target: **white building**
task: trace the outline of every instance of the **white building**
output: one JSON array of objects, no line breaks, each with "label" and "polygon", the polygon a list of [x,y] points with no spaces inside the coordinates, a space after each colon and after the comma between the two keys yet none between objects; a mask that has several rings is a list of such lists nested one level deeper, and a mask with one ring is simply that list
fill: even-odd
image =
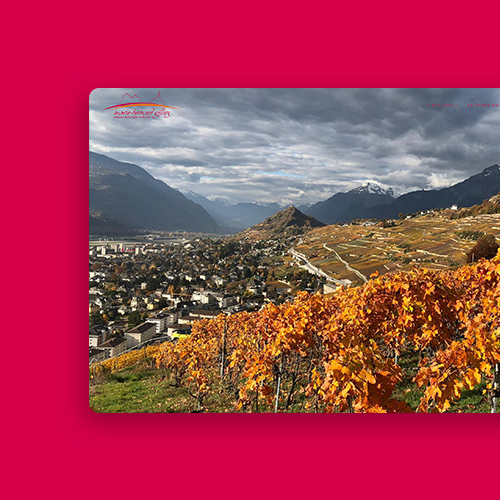
[{"label": "white building", "polygon": [[123,315],[127,314],[128,310],[128,307],[124,305],[121,305],[117,310],[118,314]]},{"label": "white building", "polygon": [[89,347],[95,347],[99,346],[106,341],[109,335],[110,331],[108,327],[103,325],[95,325],[89,328]]},{"label": "white building", "polygon": [[238,302],[238,298],[233,296],[225,296],[224,298],[223,296],[222,302],[220,305],[221,308],[226,308],[237,304]]},{"label": "white building", "polygon": [[107,275],[103,272],[95,271],[89,271],[89,279],[100,278],[105,278],[106,276]]},{"label": "white building", "polygon": [[116,356],[124,352],[127,348],[127,339],[122,337],[117,337],[110,339],[105,342],[99,346],[99,348],[105,350],[108,358]]},{"label": "white building", "polygon": [[148,322],[156,324],[156,333],[160,333],[165,332],[168,326],[172,324],[177,322],[179,315],[180,314],[176,311],[167,310],[160,313],[153,317],[148,318]]},{"label": "white building", "polygon": [[156,324],[154,323],[146,322],[141,324],[129,331],[124,333],[127,340],[127,346],[128,348],[144,342],[151,339],[155,336],[156,332]]},{"label": "white building", "polygon": [[140,297],[134,296],[136,297],[132,297],[130,307],[132,311],[135,311],[141,308],[145,307],[145,305],[144,300]]},{"label": "white building", "polygon": [[217,303],[216,299],[211,293],[204,291],[197,291],[199,292],[194,292],[191,297],[191,301],[192,300],[199,303],[204,305],[205,306],[213,306]]},{"label": "white building", "polygon": [[213,283],[217,286],[221,286],[224,285],[225,281],[223,278],[216,276],[215,275],[212,279]]},{"label": "white building", "polygon": [[89,350],[89,364],[95,363],[106,360],[106,351],[105,351],[101,349],[92,348],[90,349]]}]

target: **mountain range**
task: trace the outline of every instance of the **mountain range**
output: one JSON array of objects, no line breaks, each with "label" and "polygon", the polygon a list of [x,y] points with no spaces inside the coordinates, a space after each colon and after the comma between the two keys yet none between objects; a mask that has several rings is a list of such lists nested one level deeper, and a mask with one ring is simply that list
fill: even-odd
[{"label": "mountain range", "polygon": [[177,230],[196,231],[208,233],[218,231],[218,225],[206,210],[163,182],[154,178],[142,168],[136,165],[115,160],[104,155],[89,152],[89,233],[111,235],[128,233],[140,230],[150,230],[173,231]]},{"label": "mountain range", "polygon": [[227,232],[237,232],[252,226],[261,222],[265,219],[284,209],[287,206],[277,203],[264,203],[260,202],[248,203],[238,203],[234,204],[221,199],[210,200],[203,196],[192,191],[185,191],[184,195],[196,203],[200,204],[217,222],[222,231]]},{"label": "mountain range", "polygon": [[[367,183],[345,193],[341,192],[335,194],[326,200],[310,205],[301,205],[297,207],[301,212],[327,224],[344,223],[355,219],[368,218],[388,219],[398,218],[401,213],[408,214],[431,209],[447,208],[453,205],[468,207],[482,202],[500,191],[500,166],[495,164],[451,187],[435,190],[423,190],[407,193],[396,198],[392,189],[384,189],[374,183]],[[278,203],[261,204],[257,203],[244,203],[232,204],[219,200],[212,201],[193,192],[186,192],[186,196],[204,207],[217,221],[220,226],[224,226],[230,232],[252,226],[286,207]]]},{"label": "mountain range", "polygon": [[476,204],[480,204],[485,200],[497,194],[500,190],[500,165],[495,164],[461,182],[446,188],[435,190],[423,190],[407,193],[399,197],[389,204],[378,206],[364,212],[363,217],[372,217],[380,219],[391,218],[397,218],[400,213],[408,214],[431,209],[447,208],[453,205],[460,207],[469,207]]},{"label": "mountain range", "polygon": [[328,224],[340,222],[348,222],[355,219],[365,218],[388,219],[398,218],[401,213],[409,214],[432,209],[448,208],[454,205],[461,207],[469,207],[476,204],[480,204],[500,191],[500,165],[495,164],[474,175],[463,181],[449,187],[436,190],[422,190],[410,192],[395,198],[392,189],[385,190],[375,184],[369,183],[345,193],[337,193],[328,199],[309,206],[298,206],[303,212],[314,217],[319,220]]},{"label": "mountain range", "polygon": [[330,224],[341,222],[347,222],[354,219],[365,217],[366,210],[369,208],[382,205],[388,205],[394,201],[394,195],[392,189],[385,190],[376,184],[372,183],[368,183],[345,193],[337,193],[328,199],[317,203],[309,207],[305,206],[299,206],[299,209],[305,213],[325,223]]},{"label": "mountain range", "polygon": [[[100,154],[89,152],[89,218],[90,234],[124,234],[128,232],[142,230],[162,230],[167,231],[182,230],[209,233],[236,233],[257,224],[288,207],[279,203],[230,203],[223,199],[212,200],[191,191],[182,193],[153,177],[141,167],[130,163],[121,162]],[[431,209],[447,208],[453,205],[464,207],[480,204],[500,191],[500,165],[494,164],[480,173],[450,187],[437,190],[423,190],[411,192],[395,198],[392,189],[384,189],[374,183],[368,183],[344,193],[337,193],[326,200],[308,206],[299,205],[297,210],[324,224],[342,223],[361,218],[376,218],[380,219],[397,218],[401,213],[408,214]]]}]

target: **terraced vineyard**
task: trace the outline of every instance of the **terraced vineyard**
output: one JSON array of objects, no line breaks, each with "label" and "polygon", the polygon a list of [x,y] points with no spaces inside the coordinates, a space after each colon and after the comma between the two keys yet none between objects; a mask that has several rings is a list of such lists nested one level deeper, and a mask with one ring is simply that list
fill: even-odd
[{"label": "terraced vineyard", "polygon": [[305,235],[295,250],[306,256],[311,264],[337,279],[348,279],[354,284],[362,284],[364,280],[356,271],[367,278],[375,272],[382,274],[410,269],[414,266],[435,270],[440,270],[457,264],[462,265],[466,263],[466,254],[475,245],[475,241],[461,237],[457,233],[464,231],[477,231],[492,234],[500,241],[500,214],[488,214],[460,219],[450,220],[448,211],[440,214],[430,214],[415,218],[396,221],[393,227],[381,227],[376,223],[370,223],[342,225],[332,225],[315,229]]}]

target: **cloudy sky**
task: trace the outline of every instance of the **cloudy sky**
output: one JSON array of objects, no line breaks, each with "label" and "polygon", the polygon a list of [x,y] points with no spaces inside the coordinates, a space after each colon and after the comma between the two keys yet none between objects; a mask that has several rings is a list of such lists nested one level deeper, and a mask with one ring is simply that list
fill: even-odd
[{"label": "cloudy sky", "polygon": [[[123,161],[134,163],[144,168],[155,177],[180,190],[191,190],[210,198],[222,197],[232,201],[275,201],[298,204],[323,200],[340,191],[346,191],[369,181],[393,189],[397,195],[413,190],[445,187],[465,179],[500,161],[500,90],[496,89],[97,89],[90,94],[90,150]],[[143,101],[151,101],[159,93],[167,105],[175,107],[168,118],[146,119],[113,118],[113,110],[102,110],[119,103],[125,93],[136,94]],[[499,107],[475,107],[476,104],[495,104]],[[428,104],[451,104],[453,107],[433,107]]]}]

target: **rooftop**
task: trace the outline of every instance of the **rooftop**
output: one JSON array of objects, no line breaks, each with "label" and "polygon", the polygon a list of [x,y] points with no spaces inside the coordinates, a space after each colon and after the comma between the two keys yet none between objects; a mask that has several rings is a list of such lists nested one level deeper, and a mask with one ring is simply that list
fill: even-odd
[{"label": "rooftop", "polygon": [[154,323],[146,322],[141,324],[130,330],[129,329],[129,333],[143,333],[147,331],[152,328],[156,328],[156,326]]},{"label": "rooftop", "polygon": [[220,310],[214,310],[216,311],[208,310],[195,310],[191,312],[191,316],[196,316],[215,317],[222,313],[221,312]]},{"label": "rooftop", "polygon": [[99,346],[100,348],[104,348],[111,347],[109,348],[115,347],[127,341],[125,338],[121,337],[116,337],[111,339],[110,339]]}]

